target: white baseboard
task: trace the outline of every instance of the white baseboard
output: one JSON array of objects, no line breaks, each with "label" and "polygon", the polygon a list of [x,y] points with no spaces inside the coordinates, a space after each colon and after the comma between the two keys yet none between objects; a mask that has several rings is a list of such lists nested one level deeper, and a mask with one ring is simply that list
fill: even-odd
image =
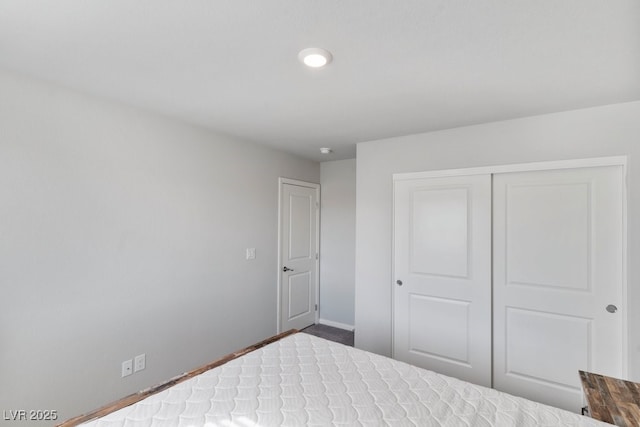
[{"label": "white baseboard", "polygon": [[355,330],[355,326],[328,320],[320,318],[319,320],[319,324],[321,324],[345,330],[352,332]]}]

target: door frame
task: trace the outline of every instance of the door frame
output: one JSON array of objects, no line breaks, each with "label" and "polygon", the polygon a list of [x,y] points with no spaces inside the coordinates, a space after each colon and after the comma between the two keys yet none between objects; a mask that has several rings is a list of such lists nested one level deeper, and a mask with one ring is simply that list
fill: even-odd
[{"label": "door frame", "polygon": [[[494,175],[504,173],[586,168],[591,167],[621,166],[623,175],[622,208],[622,235],[622,309],[624,314],[622,321],[622,356],[623,376],[627,378],[629,369],[628,365],[629,357],[628,340],[628,323],[629,319],[627,298],[628,276],[628,223],[628,159],[628,155],[606,157],[537,162],[452,169],[405,173],[396,173],[392,175],[394,192],[392,200],[393,206],[395,206],[395,182],[405,180],[485,174]],[[393,287],[393,283],[391,283],[391,345],[392,357],[395,358],[394,350],[395,346],[394,328],[395,316],[394,310],[395,305]],[[395,232],[394,228],[395,218],[395,212],[393,212],[391,226],[392,231],[391,264],[391,282],[395,279]]]},{"label": "door frame", "polygon": [[315,189],[316,193],[316,231],[315,229],[316,241],[315,280],[316,284],[315,288],[315,300],[318,308],[315,312],[315,323],[319,323],[320,301],[320,295],[319,290],[320,286],[319,281],[320,276],[319,271],[320,228],[320,184],[303,181],[289,178],[278,177],[278,198],[277,257],[277,265],[276,269],[277,279],[277,314],[276,327],[277,333],[283,333],[281,320],[282,310],[282,276],[281,272],[282,264],[282,206],[282,197],[284,184],[293,185]]}]

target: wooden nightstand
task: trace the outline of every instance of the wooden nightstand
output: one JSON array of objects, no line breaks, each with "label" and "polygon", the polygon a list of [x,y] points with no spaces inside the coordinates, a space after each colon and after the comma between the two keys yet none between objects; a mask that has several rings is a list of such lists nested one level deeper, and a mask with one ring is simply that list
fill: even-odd
[{"label": "wooden nightstand", "polygon": [[583,389],[588,403],[589,417],[619,426],[632,427],[640,426],[640,383],[631,382],[602,375],[581,371],[579,371]]}]

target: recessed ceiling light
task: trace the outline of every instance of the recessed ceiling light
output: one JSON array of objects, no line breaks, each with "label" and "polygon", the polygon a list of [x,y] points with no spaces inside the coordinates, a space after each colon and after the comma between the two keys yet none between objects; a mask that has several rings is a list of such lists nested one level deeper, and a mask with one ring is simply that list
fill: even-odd
[{"label": "recessed ceiling light", "polygon": [[313,68],[319,68],[324,66],[328,64],[332,61],[332,54],[325,49],[319,48],[305,48],[298,54],[298,58],[306,65]]},{"label": "recessed ceiling light", "polygon": [[330,154],[333,150],[330,148],[326,148],[322,147],[324,148],[320,148],[320,152],[323,154]]}]

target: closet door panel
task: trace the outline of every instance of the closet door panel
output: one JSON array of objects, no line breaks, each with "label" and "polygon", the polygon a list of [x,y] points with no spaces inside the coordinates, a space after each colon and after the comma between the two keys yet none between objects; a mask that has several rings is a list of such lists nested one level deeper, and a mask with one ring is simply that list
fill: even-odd
[{"label": "closet door panel", "polygon": [[445,178],[402,180],[394,183],[394,279],[393,287],[394,311],[394,357],[419,366],[485,386],[491,386],[491,175],[477,175]]},{"label": "closet door panel", "polygon": [[[623,303],[622,299],[623,197],[622,167],[601,167],[548,171],[499,174],[494,176],[493,199],[494,388],[573,411],[583,406],[578,369],[619,377],[623,374]],[[611,303],[619,309],[612,314],[605,309]]]}]

